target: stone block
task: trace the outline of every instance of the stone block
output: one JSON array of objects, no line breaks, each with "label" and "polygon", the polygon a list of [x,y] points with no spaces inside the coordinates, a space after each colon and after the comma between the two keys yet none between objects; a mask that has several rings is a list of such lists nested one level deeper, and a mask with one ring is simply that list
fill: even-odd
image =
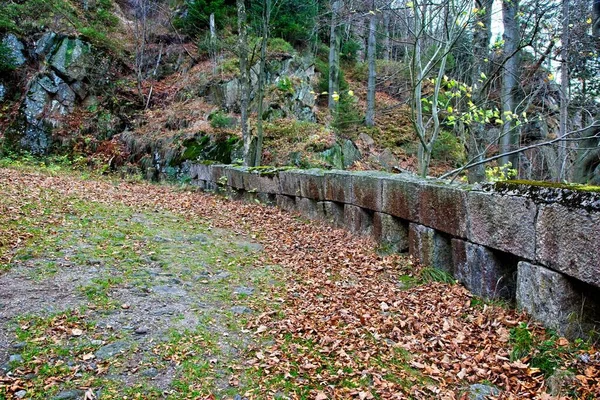
[{"label": "stone block", "polygon": [[351,186],[352,186],[350,203],[356,206],[376,211],[381,211],[382,207],[382,177],[389,176],[389,174],[369,171],[370,172],[358,172],[353,174],[351,178]]},{"label": "stone block", "polygon": [[462,238],[467,238],[468,218],[466,200],[466,192],[464,188],[457,185],[425,181],[421,186],[419,193],[419,223],[443,232]]},{"label": "stone block", "polygon": [[552,269],[597,287],[600,287],[600,212],[573,209],[557,204],[552,205],[541,206],[538,216],[536,228],[536,258],[538,262]]},{"label": "stone block", "polygon": [[[211,165],[199,164],[193,164],[190,168],[190,173],[196,175],[196,179],[207,181],[212,179],[212,172],[210,166]],[[194,171],[193,173],[191,172]]]},{"label": "stone block", "polygon": [[413,222],[419,222],[419,195],[421,188],[422,181],[410,174],[400,174],[382,178],[382,212]]},{"label": "stone block", "polygon": [[323,180],[324,184],[324,200],[328,201],[332,201],[340,203],[351,203],[352,195],[352,188],[351,181],[353,173],[347,171],[336,170],[332,171],[325,171]]},{"label": "stone block", "polygon": [[438,232],[431,228],[418,224],[410,223],[408,239],[409,245],[409,253],[419,264],[440,269],[452,273],[452,256],[450,240],[443,236]]},{"label": "stone block", "polygon": [[338,203],[330,201],[323,201],[325,202],[320,202],[320,206],[324,209],[325,217],[326,221],[330,223],[336,227],[340,228],[344,226],[344,203]]},{"label": "stone block", "polygon": [[245,176],[249,173],[246,167],[229,167],[226,171],[228,178],[228,184],[234,188],[239,189],[245,189],[244,182]]},{"label": "stone block", "polygon": [[296,199],[294,196],[282,195],[276,195],[276,205],[283,210],[290,212],[294,212],[297,211],[296,203]]},{"label": "stone block", "polygon": [[517,259],[508,255],[493,251],[485,247],[458,239],[452,239],[451,243],[452,247],[452,259],[454,266],[454,274],[455,278],[474,294],[486,298],[492,299],[501,298],[509,300],[514,299],[516,287],[516,269]]},{"label": "stone block", "polygon": [[260,183],[261,185],[259,173],[253,172],[248,172],[243,175],[243,178],[244,190],[248,192],[254,192],[256,193],[260,191]]},{"label": "stone block", "polygon": [[375,212],[373,216],[373,235],[376,241],[384,246],[389,247],[391,251],[398,252],[407,252],[409,248],[408,236],[409,238],[408,227],[408,222],[403,221],[396,217],[383,213]]},{"label": "stone block", "polygon": [[305,198],[314,199],[312,200],[320,201],[325,200],[324,195],[324,171],[317,169],[311,169],[307,170],[303,170],[300,176],[300,195]]},{"label": "stone block", "polygon": [[304,216],[312,220],[325,220],[325,213],[321,203],[309,198],[297,197],[296,202],[297,211]]},{"label": "stone block", "polygon": [[469,227],[468,239],[475,243],[514,254],[526,259],[533,260],[535,256],[535,223],[537,207],[531,200],[522,197],[510,196],[502,196],[480,192],[469,192],[467,196]]},{"label": "stone block", "polygon": [[260,203],[270,206],[275,206],[276,204],[276,196],[275,194],[260,192],[257,195],[257,199],[258,199]]},{"label": "stone block", "polygon": [[227,184],[227,181],[223,182],[222,177],[225,177],[227,180],[226,169],[227,165],[213,164],[209,166],[210,176],[209,180],[216,184],[223,185],[223,184]]},{"label": "stone block", "polygon": [[279,172],[280,188],[280,193],[285,195],[292,196],[300,196],[300,181],[302,172],[299,170],[287,170]]},{"label": "stone block", "polygon": [[280,186],[280,182],[279,177],[277,173],[271,173],[267,174],[261,174],[259,177],[259,190],[264,193],[271,194],[277,194],[281,192]]},{"label": "stone block", "polygon": [[344,217],[345,225],[348,230],[354,234],[364,236],[368,236],[372,235],[373,229],[373,218],[371,213],[366,210],[359,207],[348,204],[344,204]]},{"label": "stone block", "polygon": [[573,336],[575,328],[573,322],[576,318],[581,308],[581,296],[576,290],[569,279],[564,275],[541,266],[531,264],[527,262],[518,262],[518,268],[516,298],[518,307],[528,312],[533,318],[542,323],[547,327],[554,329],[562,336]]}]

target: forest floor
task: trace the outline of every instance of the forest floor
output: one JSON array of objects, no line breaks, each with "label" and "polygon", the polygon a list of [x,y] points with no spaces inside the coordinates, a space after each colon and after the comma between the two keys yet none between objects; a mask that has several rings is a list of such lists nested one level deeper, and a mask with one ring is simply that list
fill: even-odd
[{"label": "forest floor", "polygon": [[198,192],[191,187],[118,180],[44,166],[28,167],[0,168],[0,398],[99,399],[318,399],[438,399],[483,398],[487,394],[501,398],[594,398],[600,391],[600,354],[588,343],[556,337],[504,304],[477,299],[462,287],[431,269],[416,266],[402,255],[382,255],[370,241],[265,205],[236,203],[224,197]]}]

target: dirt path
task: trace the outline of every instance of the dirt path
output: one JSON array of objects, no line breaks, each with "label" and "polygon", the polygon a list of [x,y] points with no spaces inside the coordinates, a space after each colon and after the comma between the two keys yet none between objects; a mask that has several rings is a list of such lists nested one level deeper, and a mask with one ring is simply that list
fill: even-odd
[{"label": "dirt path", "polygon": [[[560,387],[563,395],[586,397],[598,392],[598,353],[591,347],[548,336],[538,325],[520,325],[527,320],[504,306],[475,299],[459,285],[441,282],[429,269],[416,268],[400,256],[377,256],[372,243],[261,205],[246,205],[175,187],[82,178],[72,174],[0,169],[0,269],[0,375],[0,397],[65,399],[168,398],[283,399],[386,398],[468,398],[478,393],[497,395],[502,398],[532,398],[547,391],[548,370],[535,365],[535,354],[573,371]],[[519,334],[532,338],[529,344],[518,343]],[[515,347],[525,352],[515,358]],[[545,340],[549,349],[539,350]]]}]

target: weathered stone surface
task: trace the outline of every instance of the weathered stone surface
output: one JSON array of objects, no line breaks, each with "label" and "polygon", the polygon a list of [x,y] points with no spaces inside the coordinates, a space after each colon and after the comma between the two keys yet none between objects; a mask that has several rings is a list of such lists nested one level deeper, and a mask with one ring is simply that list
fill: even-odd
[{"label": "weathered stone surface", "polygon": [[324,188],[324,200],[337,202],[340,203],[350,203],[352,199],[352,182],[351,182],[353,173],[348,171],[336,170],[331,171],[325,171],[323,180]]},{"label": "weathered stone surface", "polygon": [[389,175],[385,173],[375,172],[368,171],[370,172],[359,172],[352,174],[351,178],[352,192],[350,204],[375,211],[381,211],[382,207],[382,183],[381,178]]},{"label": "weathered stone surface", "polygon": [[373,218],[371,214],[367,211],[359,207],[348,204],[344,204],[344,219],[347,229],[354,234],[368,236],[372,234],[373,228]]},{"label": "weathered stone surface", "polygon": [[516,260],[509,257],[506,259],[497,253],[485,247],[458,239],[452,239],[452,256],[454,267],[454,277],[468,289],[475,294],[489,299],[502,298],[510,300],[514,298],[514,294],[516,289]]},{"label": "weathered stone surface", "polygon": [[324,202],[320,202],[321,206],[324,210],[325,216],[326,221],[332,224],[337,227],[344,227],[344,203],[338,203],[330,201],[326,201]]},{"label": "weathered stone surface", "polygon": [[561,205],[555,204],[540,207],[536,228],[536,258],[540,263],[565,274],[600,288],[600,213],[567,208]]},{"label": "weathered stone surface", "polygon": [[247,174],[249,174],[246,167],[228,167],[226,170],[226,174],[228,178],[228,185],[236,189],[244,189],[244,179]]},{"label": "weathered stone surface", "polygon": [[281,171],[279,174],[281,193],[282,194],[290,196],[300,196],[300,182],[302,171],[296,170],[289,170],[285,171]]},{"label": "weathered stone surface", "polygon": [[482,384],[474,384],[469,387],[469,400],[486,400],[490,398],[490,396],[497,396],[501,393],[499,389],[493,386],[486,385]]},{"label": "weathered stone surface", "polygon": [[293,212],[297,210],[296,203],[296,199],[294,196],[282,195],[276,195],[276,205],[283,210],[290,212]]},{"label": "weathered stone surface", "polygon": [[60,43],[57,51],[52,56],[50,60],[51,65],[62,77],[70,82],[81,80],[85,78],[92,62],[91,47],[89,44],[78,39],[65,38]]},{"label": "weathered stone surface", "polygon": [[396,217],[383,213],[375,212],[373,216],[373,235],[376,241],[384,245],[389,247],[391,251],[398,252],[405,252],[409,250],[408,231],[408,222],[403,221]]},{"label": "weathered stone surface", "polygon": [[535,221],[537,210],[536,205],[530,200],[522,197],[502,196],[480,192],[469,192],[467,195],[468,211],[470,227],[468,237],[470,241],[517,255],[530,260],[535,259]]},{"label": "weathered stone surface", "polygon": [[423,181],[408,174],[401,174],[390,176],[382,179],[382,212],[413,222],[419,222],[419,195],[421,188],[421,182]]},{"label": "weathered stone surface", "polygon": [[58,35],[55,32],[49,31],[44,33],[40,39],[36,42],[36,46],[34,51],[37,56],[42,56],[47,57],[52,51],[56,47]]},{"label": "weathered stone surface", "polygon": [[280,182],[278,174],[259,174],[259,190],[264,193],[272,194],[276,194],[280,193]]},{"label": "weathered stone surface", "polygon": [[297,210],[304,216],[310,219],[314,220],[325,219],[325,212],[322,206],[322,203],[316,201],[316,200],[300,197],[296,197],[296,204]]},{"label": "weathered stone surface", "polygon": [[409,253],[414,259],[422,265],[432,267],[446,271],[452,272],[452,255],[450,241],[435,230],[418,224],[409,223]]},{"label": "weathered stone surface", "polygon": [[210,180],[219,187],[224,187],[227,183],[227,176],[225,172],[227,167],[226,165],[212,164],[208,170],[210,173]]},{"label": "weathered stone surface", "polygon": [[425,181],[421,186],[419,193],[419,217],[420,223],[446,233],[463,238],[467,237],[468,219],[466,200],[466,193],[464,189],[450,184]]},{"label": "weathered stone surface", "polygon": [[259,192],[260,190],[260,177],[258,173],[254,172],[246,172],[243,177],[244,185],[244,189],[249,192]]},{"label": "weathered stone surface", "polygon": [[356,161],[360,160],[362,156],[360,152],[356,146],[352,141],[348,139],[344,143],[342,147],[343,163],[344,168],[348,168],[353,165]]},{"label": "weathered stone surface", "polygon": [[203,164],[193,164],[190,168],[190,172],[192,175],[192,179],[194,179],[194,175],[198,180],[208,181],[212,179],[212,173],[211,166]]},{"label": "weathered stone surface", "polygon": [[315,200],[320,201],[324,200],[324,171],[319,169],[310,169],[308,170],[303,170],[300,179],[300,193],[302,197],[309,198]]},{"label": "weathered stone surface", "polygon": [[26,61],[23,52],[25,48],[22,42],[13,34],[9,34],[4,37],[3,41],[3,45],[7,47],[10,50],[12,61],[15,66],[19,66],[23,65]]},{"label": "weathered stone surface", "polygon": [[581,296],[574,288],[571,283],[564,275],[546,268],[525,262],[519,262],[517,284],[516,299],[518,307],[528,312],[532,317],[541,322],[546,326],[557,330],[559,334],[571,336],[573,328],[572,317],[577,315],[581,307]]},{"label": "weathered stone surface", "polygon": [[258,200],[263,204],[270,206],[275,206],[276,204],[276,196],[275,194],[260,192],[257,195]]}]

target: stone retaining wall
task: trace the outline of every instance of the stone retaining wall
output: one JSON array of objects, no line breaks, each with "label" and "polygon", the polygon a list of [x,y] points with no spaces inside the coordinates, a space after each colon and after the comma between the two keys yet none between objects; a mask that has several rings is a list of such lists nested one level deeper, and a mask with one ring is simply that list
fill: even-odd
[{"label": "stone retaining wall", "polygon": [[296,211],[311,219],[323,220],[359,235],[369,235],[390,250],[409,253],[421,263],[448,271],[477,296],[516,300],[518,307],[526,310],[536,319],[568,336],[583,336],[599,321],[600,299],[600,195],[526,185],[489,184],[474,187],[418,178],[411,174],[310,170],[288,170],[261,174],[243,167],[196,164],[190,170],[192,181],[203,189],[227,191],[235,198],[257,199],[289,211]]}]

